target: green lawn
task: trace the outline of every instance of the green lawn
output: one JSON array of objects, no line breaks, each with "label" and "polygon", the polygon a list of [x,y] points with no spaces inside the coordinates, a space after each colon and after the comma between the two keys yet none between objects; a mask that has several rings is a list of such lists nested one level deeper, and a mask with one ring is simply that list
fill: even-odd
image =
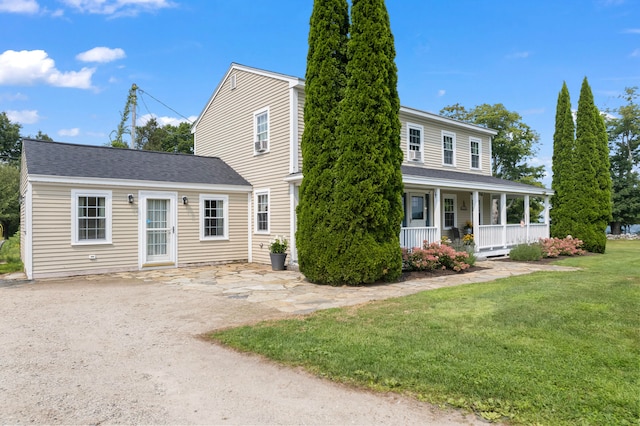
[{"label": "green lawn", "polygon": [[256,352],[283,363],[304,367],[320,376],[376,390],[408,393],[421,400],[473,410],[486,419],[528,424],[640,424],[640,241],[608,241],[607,254],[569,258],[558,263],[584,268],[577,272],[545,272],[484,283],[441,289],[355,307],[322,311],[309,316],[213,332],[210,338],[241,350]]}]

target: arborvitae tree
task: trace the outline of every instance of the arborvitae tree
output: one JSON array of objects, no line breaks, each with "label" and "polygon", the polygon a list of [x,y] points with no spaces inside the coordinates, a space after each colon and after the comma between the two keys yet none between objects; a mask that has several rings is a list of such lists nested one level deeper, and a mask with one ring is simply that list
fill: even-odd
[{"label": "arborvitae tree", "polygon": [[601,114],[599,109],[594,105],[594,118],[596,125],[596,151],[594,157],[597,182],[597,191],[596,195],[597,199],[598,214],[594,226],[597,232],[598,240],[597,244],[593,251],[600,253],[604,253],[606,248],[606,229],[612,218],[612,181],[610,171],[610,164],[608,139],[608,135],[603,115]]},{"label": "arborvitae tree", "polygon": [[[576,125],[576,147],[573,159],[573,169],[572,190],[567,198],[567,203],[573,210],[576,222],[571,235],[584,241],[584,248],[592,252],[603,253],[606,247],[605,222],[602,228],[603,217],[610,217],[611,206],[610,202],[605,202],[604,189],[599,174],[604,174],[610,178],[608,169],[603,173],[604,168],[602,156],[605,151],[601,146],[603,134],[604,124],[598,110],[595,106],[591,89],[585,77],[582,85],[578,107]],[[608,167],[608,147],[606,153]]]},{"label": "arborvitae tree", "polygon": [[552,181],[552,188],[555,192],[552,198],[552,208],[550,212],[551,222],[551,237],[563,238],[570,234],[573,227],[573,220],[572,207],[566,203],[566,197],[572,190],[570,186],[573,161],[573,154],[575,147],[575,128],[571,108],[570,95],[565,82],[563,85],[558,97],[556,113],[552,165],[553,176]]},{"label": "arborvitae tree", "polygon": [[311,282],[327,282],[327,266],[335,256],[334,249],[335,244],[330,226],[332,199],[335,185],[334,172],[335,164],[339,151],[336,133],[339,103],[343,97],[346,80],[346,55],[349,26],[348,3],[344,0],[315,0],[310,21],[309,44],[306,73],[304,117],[305,128],[301,142],[304,176],[300,190],[300,199],[297,211],[297,225],[296,240],[300,269]]},{"label": "arborvitae tree", "polygon": [[391,33],[388,13],[383,0],[353,0],[351,10],[351,31],[348,46],[347,85],[341,106],[338,127],[340,151],[334,174],[335,183],[331,240],[335,251],[327,270],[327,282],[333,284],[353,284],[370,283],[381,279],[392,280],[400,276],[402,264],[399,234],[402,215],[402,190],[399,106],[394,40]]}]

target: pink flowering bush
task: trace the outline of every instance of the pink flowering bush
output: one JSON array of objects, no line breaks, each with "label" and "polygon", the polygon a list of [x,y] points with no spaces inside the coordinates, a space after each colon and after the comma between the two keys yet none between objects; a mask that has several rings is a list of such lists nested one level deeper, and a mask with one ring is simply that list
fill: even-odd
[{"label": "pink flowering bush", "polygon": [[425,241],[422,248],[416,247],[411,250],[403,249],[402,253],[403,261],[403,269],[411,271],[432,271],[442,269],[449,269],[458,272],[463,271],[473,265],[473,260],[466,251],[457,251],[452,247],[448,245],[436,243],[429,243]]},{"label": "pink flowering bush", "polygon": [[582,255],[586,253],[582,248],[583,241],[572,237],[570,235],[563,239],[557,238],[552,238],[540,239],[540,243],[543,257],[549,257],[554,258],[560,256],[569,256]]}]

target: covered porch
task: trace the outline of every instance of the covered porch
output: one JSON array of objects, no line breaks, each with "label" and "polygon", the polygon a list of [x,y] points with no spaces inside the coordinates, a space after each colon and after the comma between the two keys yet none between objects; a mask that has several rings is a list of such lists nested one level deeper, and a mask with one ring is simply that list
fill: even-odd
[{"label": "covered porch", "polygon": [[424,241],[430,242],[439,242],[445,236],[456,246],[468,244],[478,256],[484,257],[506,255],[513,246],[549,237],[549,211],[551,190],[544,188],[512,182],[488,176],[404,166],[403,175],[405,190],[403,197],[405,213],[400,233],[400,243],[403,248],[421,247]]}]

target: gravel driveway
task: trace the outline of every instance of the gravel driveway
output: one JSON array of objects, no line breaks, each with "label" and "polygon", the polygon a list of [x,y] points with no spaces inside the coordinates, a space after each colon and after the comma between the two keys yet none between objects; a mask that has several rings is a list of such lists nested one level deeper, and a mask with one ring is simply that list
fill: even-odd
[{"label": "gravel driveway", "polygon": [[264,305],[220,296],[200,288],[104,276],[99,279],[79,278],[0,286],[0,424],[255,424],[482,424],[470,415],[465,417],[456,412],[443,412],[434,407],[395,395],[379,395],[352,389],[316,378],[302,371],[277,366],[256,356],[241,354],[199,339],[198,334],[217,328],[285,315]]}]

